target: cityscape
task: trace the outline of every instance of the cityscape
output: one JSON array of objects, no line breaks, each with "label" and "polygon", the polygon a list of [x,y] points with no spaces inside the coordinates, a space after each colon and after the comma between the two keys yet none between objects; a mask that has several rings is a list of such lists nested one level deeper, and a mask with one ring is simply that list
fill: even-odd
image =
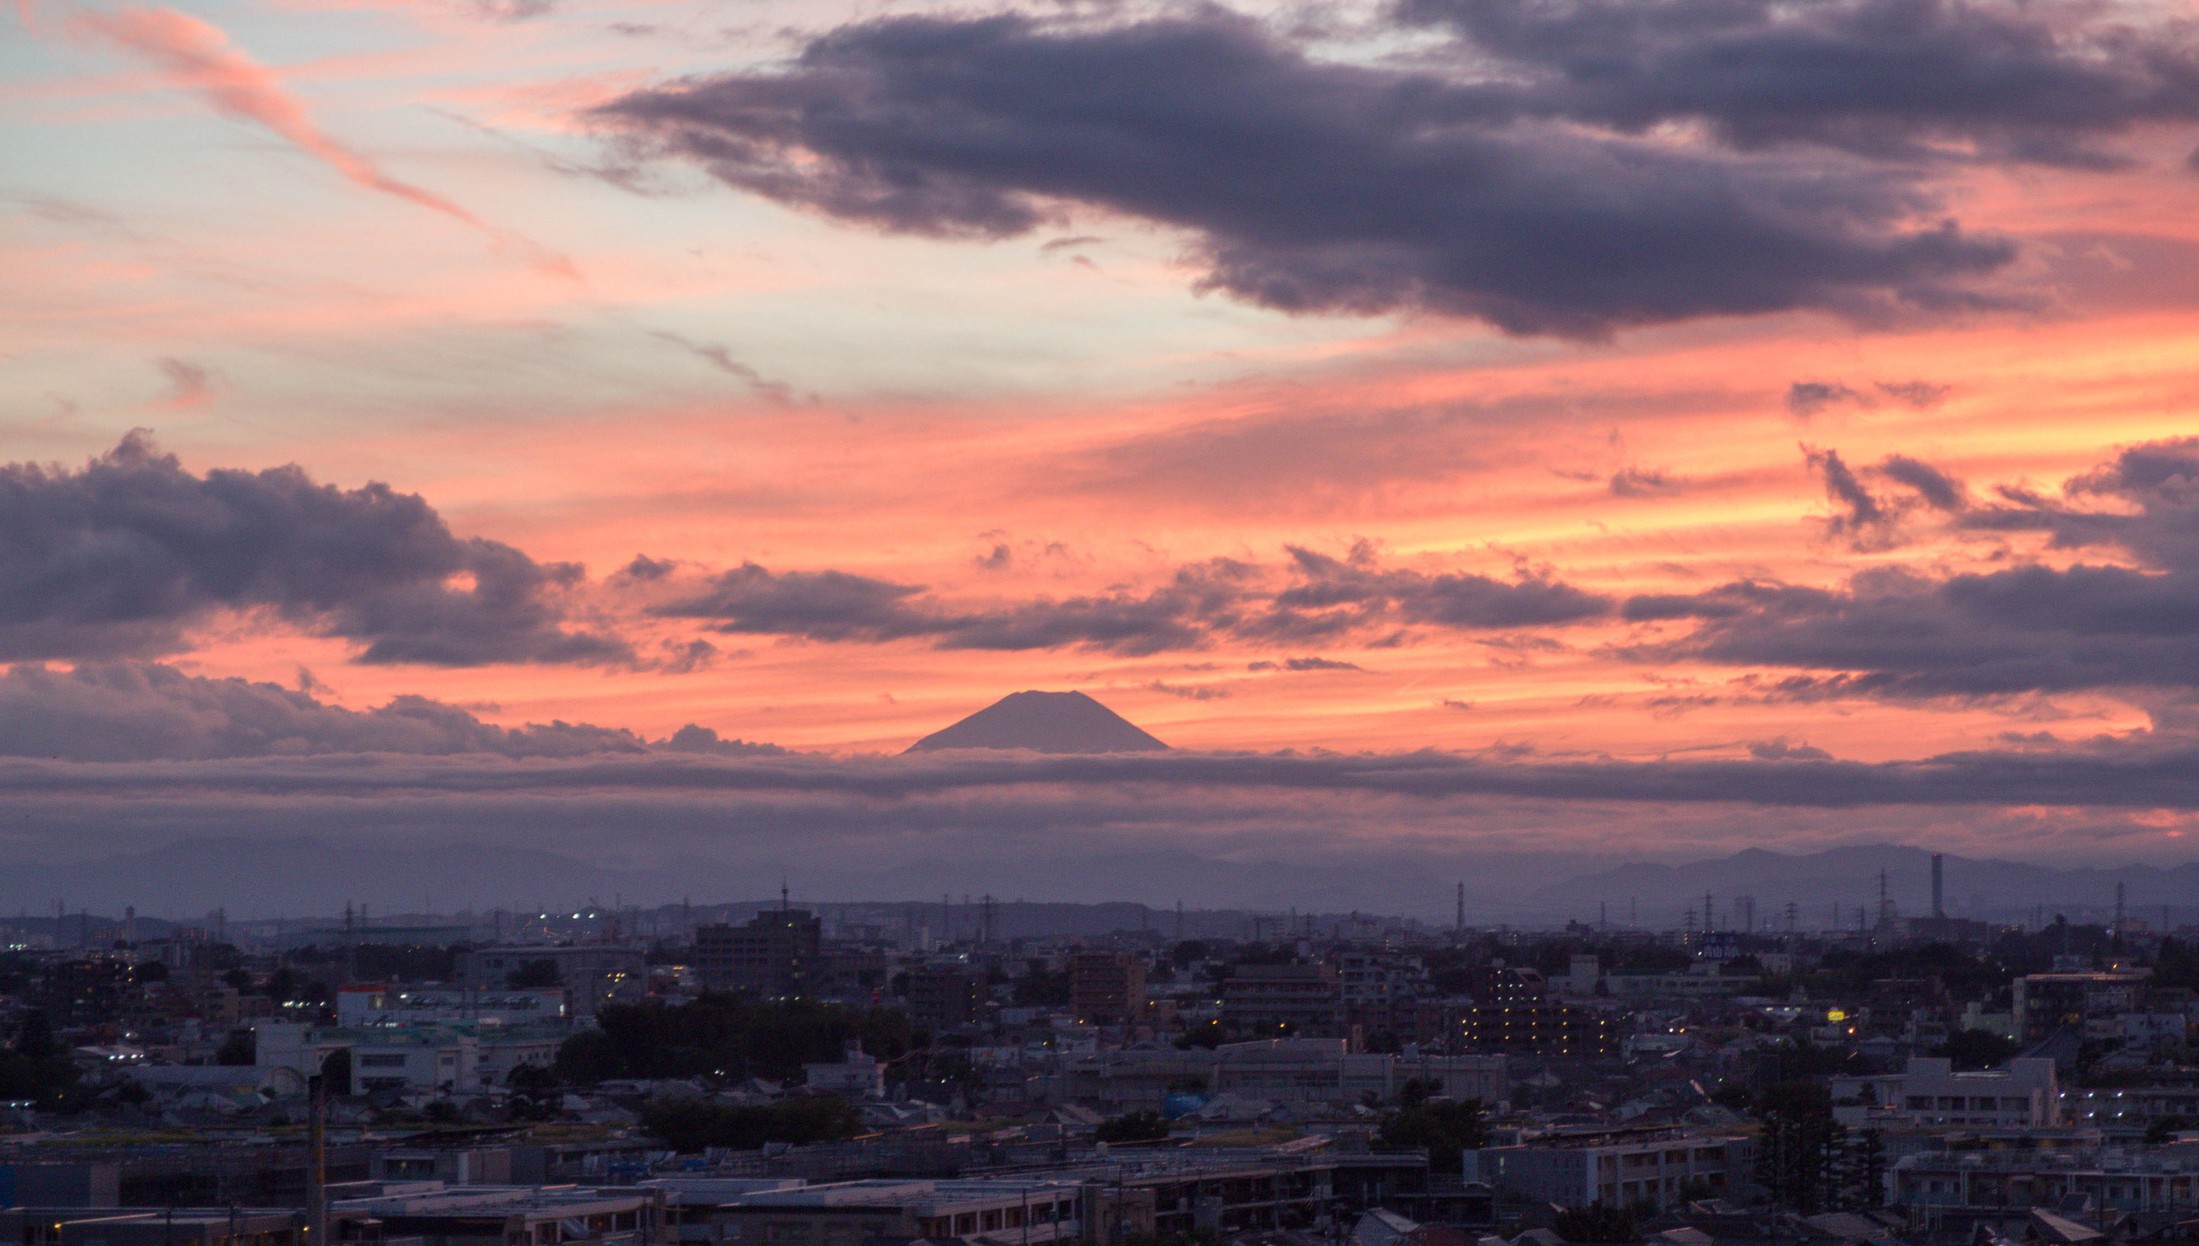
[{"label": "cityscape", "polygon": [[1978,1242],[2177,1240],[2199,1197],[2199,925],[2168,926],[2117,903],[2112,919],[2002,923],[1948,914],[1946,858],[1933,854],[1925,909],[1905,912],[1886,878],[1855,924],[1808,924],[1746,896],[1705,895],[1672,927],[1606,919],[1528,930],[1470,922],[1463,882],[1451,924],[1385,915],[1019,903],[986,896],[892,903],[750,902],[232,921],[58,912],[1,923],[0,993],[12,1042],[0,1062],[0,1215],[24,1243],[380,1243],[900,1243],[1428,1243]]}]

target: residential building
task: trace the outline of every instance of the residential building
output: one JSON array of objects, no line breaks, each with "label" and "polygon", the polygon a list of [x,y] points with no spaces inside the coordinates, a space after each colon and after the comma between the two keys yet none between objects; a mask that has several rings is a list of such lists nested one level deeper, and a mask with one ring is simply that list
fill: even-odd
[{"label": "residential building", "polygon": [[1839,1119],[1852,1126],[1953,1127],[2000,1130],[2053,1127],[2061,1123],[2061,1097],[2053,1059],[2020,1057],[1994,1070],[1956,1072],[1946,1058],[1911,1057],[1903,1074],[1834,1078],[1830,1087]]},{"label": "residential building", "polygon": [[2182,1144],[2138,1150],[2097,1148],[2080,1151],[2026,1149],[1925,1152],[1903,1156],[1894,1163],[1889,1178],[1891,1199],[1899,1205],[1921,1208],[2025,1209],[2087,1203],[2103,1211],[2186,1211],[2199,1202],[2199,1145]]},{"label": "residential building", "polygon": [[1392,1101],[1411,1080],[1430,1085],[1437,1096],[1500,1105],[1510,1096],[1507,1062],[1503,1055],[1439,1055],[1358,1053],[1350,1051],[1346,1039],[1286,1038],[1223,1044],[1213,1050],[1145,1050],[1094,1052],[1067,1058],[1049,1084],[1049,1100],[1090,1104],[1110,1113],[1159,1109],[1169,1093],[1187,1091],[1297,1104],[1357,1104],[1369,1096]]},{"label": "residential building", "polygon": [[1087,950],[1075,952],[1069,959],[1072,1013],[1082,1022],[1099,1025],[1129,1025],[1143,1018],[1146,1007],[1146,972],[1143,960],[1128,952],[1103,950]]},{"label": "residential building", "polygon": [[1646,1203],[1666,1208],[1705,1191],[1715,1195],[1747,1179],[1754,1154],[1753,1141],[1742,1135],[1690,1134],[1680,1129],[1651,1127],[1557,1132],[1517,1145],[1487,1147],[1465,1153],[1463,1168],[1465,1181],[1486,1183],[1504,1196],[1571,1207],[1600,1203],[1620,1207]]},{"label": "residential building", "polygon": [[1460,1035],[1466,1043],[1483,1050],[1532,1052],[1547,1055],[1589,1055],[1613,1051],[1617,1042],[1616,1029],[1608,1014],[1594,1008],[1576,1007],[1553,998],[1541,973],[1525,967],[1501,967],[1492,971],[1482,999],[1463,1017]]},{"label": "residential building", "polygon": [[2086,1037],[2115,1038],[2120,1015],[2140,1011],[2144,999],[2147,974],[2142,971],[2117,970],[2039,973],[2015,978],[2013,985],[2013,1019],[2023,1041],[2035,1042],[2060,1029],[2075,1029]]},{"label": "residential building", "polygon": [[708,990],[738,992],[772,998],[791,998],[816,994],[823,955],[822,922],[808,910],[785,908],[760,912],[744,925],[709,924],[696,929],[696,964],[701,985]]},{"label": "residential building", "polygon": [[288,1069],[305,1079],[318,1074],[329,1056],[340,1050],[350,1053],[350,1086],[333,1088],[337,1094],[366,1094],[382,1092],[450,1094],[509,1085],[511,1072],[522,1066],[549,1067],[569,1030],[562,1025],[513,1026],[473,1023],[316,1027],[302,1023],[267,1023],[255,1026],[255,1063],[260,1070]]},{"label": "residential building", "polygon": [[601,1004],[639,1000],[646,990],[646,969],[642,949],[615,945],[592,944],[584,945],[500,945],[460,951],[457,958],[457,987],[479,993],[513,992],[515,981],[523,984],[539,976],[545,985],[564,988],[572,1016],[592,1016]]},{"label": "residential building", "polygon": [[1342,983],[1337,968],[1323,964],[1250,964],[1236,966],[1224,984],[1222,1014],[1224,1024],[1244,1033],[1278,1032],[1301,1036],[1334,1036],[1338,1033]]},{"label": "residential building", "polygon": [[1089,1190],[1076,1176],[961,1180],[861,1180],[812,1185],[666,1177],[648,1183],[676,1196],[680,1210],[679,1241],[765,1246],[861,1246],[882,1239],[968,1240],[988,1236],[1021,1244],[1081,1240]]},{"label": "residential building", "polygon": [[958,1030],[978,1023],[984,1017],[985,983],[981,976],[966,969],[915,970],[903,978],[904,1008],[913,1024],[936,1034]]},{"label": "residential building", "polygon": [[637,1187],[606,1189],[569,1186],[467,1186],[335,1201],[330,1208],[330,1235],[336,1243],[411,1237],[426,1246],[642,1246],[660,1240],[665,1196],[663,1190]]},{"label": "residential building", "polygon": [[214,1207],[159,1208],[11,1206],[0,1210],[0,1240],[22,1246],[302,1246],[306,1221],[304,1212],[288,1209]]},{"label": "residential building", "polygon": [[570,1019],[564,987],[514,989],[509,987],[481,989],[458,987],[411,988],[380,984],[350,984],[339,988],[337,1000],[339,1026],[485,1021],[504,1024],[560,1022]]},{"label": "residential building", "polygon": [[886,1089],[885,1068],[876,1058],[864,1052],[859,1043],[849,1043],[841,1060],[836,1062],[813,1062],[804,1064],[805,1084],[808,1089],[854,1099],[883,1097]]}]

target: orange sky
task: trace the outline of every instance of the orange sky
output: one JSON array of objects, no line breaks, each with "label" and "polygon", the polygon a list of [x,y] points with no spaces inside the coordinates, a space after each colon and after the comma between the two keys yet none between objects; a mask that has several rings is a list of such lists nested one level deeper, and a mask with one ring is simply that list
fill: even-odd
[{"label": "orange sky", "polygon": [[[2104,515],[2156,515],[2139,493],[2062,491],[2128,449],[2198,433],[2199,181],[2187,166],[2199,104],[2164,95],[2094,128],[2016,115],[1917,123],[1932,152],[1893,157],[1820,130],[1725,141],[1712,114],[1630,129],[1566,104],[1568,135],[1782,177],[1801,167],[1914,202],[1855,230],[1930,230],[1941,217],[2010,246],[1971,307],[1813,293],[1784,307],[1647,314],[1584,333],[1508,332],[1434,296],[1371,308],[1280,309],[1215,276],[1234,227],[1063,172],[1032,173],[1039,227],[888,226],[684,157],[673,130],[622,130],[592,108],[716,73],[763,99],[806,72],[788,58],[850,22],[960,18],[919,4],[585,0],[517,8],[467,0],[163,5],[24,0],[0,75],[0,460],[77,469],[142,428],[189,473],[297,465],[317,483],[416,494],[454,531],[587,571],[544,597],[567,627],[622,638],[633,661],[360,662],[366,641],[308,611],[233,603],[188,614],[181,644],[129,654],[18,650],[57,669],[110,656],[286,685],[356,710],[419,694],[508,726],[562,719],[664,737],[684,725],[836,755],[890,752],[1016,688],[1082,688],[1177,747],[1207,750],[1524,750],[1535,757],[1752,758],[1775,746],[1879,763],[1971,750],[2181,739],[2188,687],[2102,676],[2051,687],[1889,692],[1853,663],[1752,661],[1711,654],[1707,616],[1641,619],[1625,603],[1745,582],[1838,592],[1901,571],[1933,586],[2028,566],[2129,568],[2165,584],[2186,570],[2164,546],[2054,543],[2037,498]],[[1568,586],[1610,607],[1572,620],[1458,626],[1413,619],[1400,597],[1377,619],[1303,640],[1238,621],[1149,649],[1074,638],[1017,648],[960,647],[937,632],[820,636],[680,612],[719,575],[744,566],[890,581],[930,620],[1153,595],[1185,570],[1229,560],[1255,604],[1290,588],[1294,547],[1387,575]],[[1339,92],[1437,70],[1451,34],[1374,4],[1339,8],[1316,33],[1282,35],[1295,11],[1247,9],[1288,73],[1362,72]],[[1140,3],[1033,39],[1088,40],[1186,11]],[[1963,509],[1931,506],[1899,478],[1912,460],[1962,484]],[[2183,10],[2133,6],[2127,19],[2184,56]],[[1829,451],[1884,513],[1867,522],[1829,487]],[[2116,160],[2010,155],[2041,134],[2111,152]],[[821,179],[840,157],[809,141],[778,174]],[[2002,487],[2032,490],[2031,520],[1996,522]],[[674,564],[653,584],[616,574],[639,554]],[[2038,17],[2075,42],[2091,9]],[[667,657],[697,639],[716,647],[707,662]],[[1726,281],[1716,261],[1675,281]]]}]

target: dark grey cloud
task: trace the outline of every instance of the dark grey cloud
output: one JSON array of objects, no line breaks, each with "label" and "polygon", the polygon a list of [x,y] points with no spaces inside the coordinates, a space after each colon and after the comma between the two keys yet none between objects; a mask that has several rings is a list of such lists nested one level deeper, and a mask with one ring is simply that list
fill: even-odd
[{"label": "dark grey cloud", "polygon": [[[1947,514],[1960,514],[1970,505],[1965,484],[1957,478],[1913,456],[1894,454],[1861,471],[1849,466],[1836,451],[1803,446],[1807,466],[1822,479],[1827,497],[1836,510],[1826,522],[1830,533],[1847,538],[1859,548],[1886,547],[1898,542],[1900,521],[1921,507]],[[1900,486],[1905,492],[1883,497],[1866,483],[1866,477]]]},{"label": "dark grey cloud", "polygon": [[[1856,576],[1840,591],[1741,581],[1696,594],[1639,596],[1624,603],[1623,616],[1637,622],[1697,620],[1689,637],[1645,652],[1739,665],[1795,668],[1807,672],[1783,686],[1794,695],[1853,693],[1910,697],[1992,696],[2094,689],[2199,689],[2199,438],[2134,446],[2098,469],[2067,481],[2058,497],[2004,487],[1990,505],[1970,505],[1958,483],[1921,463],[1897,455],[1875,469],[1910,486],[1922,503],[1955,513],[1956,525],[1982,530],[2043,532],[2064,549],[2119,549],[2134,565],[2083,561],[2062,567],[2030,562],[2000,570],[1939,576],[1907,569],[1879,569]],[[1861,524],[1879,504],[1829,451],[1821,458],[1829,492],[1849,506],[1838,522]]]},{"label": "dark grey cloud", "polygon": [[1807,144],[1891,159],[2012,160],[2097,168],[2125,162],[2109,141],[2147,124],[2199,121],[2199,47],[2187,22],[2149,22],[2136,10],[2100,5],[1939,0],[1404,0],[1402,10],[1410,19],[1446,25],[1508,77],[1507,101],[1518,110],[1637,131],[1674,120],[1703,123],[1735,149]]},{"label": "dark grey cloud", "polygon": [[1232,695],[1229,689],[1214,685],[1189,685],[1173,684],[1160,680],[1154,680],[1142,685],[1146,690],[1178,698],[1200,702],[1226,699]]},{"label": "dark grey cloud", "polygon": [[1790,385],[1785,400],[1788,410],[1797,417],[1807,419],[1835,405],[1864,402],[1863,395],[1843,384],[1819,381],[1797,381]]},{"label": "dark grey cloud", "polygon": [[813,640],[879,642],[917,638],[942,648],[1010,651],[1075,647],[1133,655],[1199,647],[1211,631],[1230,628],[1249,568],[1224,559],[1180,569],[1168,583],[1149,591],[1038,599],[986,609],[958,609],[925,596],[923,587],[833,570],[776,572],[751,563],[714,577],[702,591],[655,608],[664,617],[706,619],[726,633],[795,636]]},{"label": "dark grey cloud", "polygon": [[1960,512],[1969,504],[1963,481],[1914,457],[1896,454],[1885,458],[1876,468],[1878,473],[1911,489],[1924,504],[1934,509],[1947,512]]},{"label": "dark grey cloud", "polygon": [[1801,742],[1791,741],[1783,736],[1770,740],[1750,742],[1748,746],[1749,756],[1762,761],[1809,761],[1818,762],[1831,760],[1831,754],[1824,750]]},{"label": "dark grey cloud", "polygon": [[1224,638],[1253,642],[1306,643],[1403,625],[1463,632],[1561,626],[1599,619],[1614,612],[1614,600],[1555,579],[1546,572],[1523,570],[1510,580],[1463,572],[1430,572],[1386,566],[1363,544],[1344,558],[1291,546],[1287,567],[1277,569],[1224,558],[1183,566],[1157,587],[968,607],[937,600],[919,586],[835,570],[779,572],[751,563],[713,577],[696,590],[652,607],[658,616],[704,620],[725,633],[789,636],[828,642],[922,640],[942,649],[1023,650],[1074,648],[1133,655],[1198,649]]},{"label": "dark grey cloud", "polygon": [[2199,574],[2199,438],[2187,438],[2129,447],[2107,464],[2064,483],[2059,498],[2008,486],[1996,491],[1999,501],[1964,515],[1965,525],[1984,530],[2047,532],[2058,548],[2077,549],[2099,546],[2119,546],[2147,564],[2181,573]]},{"label": "dark grey cloud", "polygon": [[378,708],[357,711],[326,703],[313,693],[326,690],[302,670],[299,691],[237,678],[207,678],[155,663],[86,663],[67,671],[20,664],[0,675],[0,757],[37,757],[99,762],[174,761],[326,754],[495,755],[507,758],[566,758],[611,754],[640,754],[652,748],[735,756],[776,749],[720,739],[710,729],[690,726],[658,746],[626,730],[560,722],[506,728],[483,721],[467,709],[418,696],[401,696]]},{"label": "dark grey cloud", "polygon": [[1274,613],[1253,631],[1316,634],[1368,623],[1394,621],[1457,630],[1493,630],[1558,626],[1602,618],[1613,611],[1611,599],[1559,581],[1542,572],[1524,571],[1510,582],[1472,573],[1431,573],[1382,567],[1364,547],[1345,559],[1294,546],[1289,550],[1301,581],[1274,596]]},{"label": "dark grey cloud", "polygon": [[730,186],[886,231],[991,240],[1029,234],[1078,204],[1190,230],[1210,289],[1281,311],[1359,314],[1416,311],[1481,318],[1509,332],[1596,337],[1630,325],[1809,308],[1875,316],[1895,307],[1936,312],[1996,303],[1976,283],[2011,262],[2011,243],[1963,234],[1914,170],[1854,157],[1730,151],[1590,130],[1561,115],[1537,116],[1518,88],[1417,72],[1313,61],[1248,20],[1214,9],[1195,16],[1103,28],[1050,29],[1027,17],[889,19],[844,27],[815,39],[782,71],[694,78],[626,95],[593,114],[643,149],[696,162]]},{"label": "dark grey cloud", "polygon": [[219,469],[195,476],[136,433],[113,450],[75,471],[22,463],[0,466],[0,660],[103,658],[159,654],[181,648],[184,630],[219,611],[265,610],[295,625],[361,645],[359,660],[457,666],[499,662],[594,663],[630,661],[633,653],[618,639],[567,627],[562,598],[584,575],[575,563],[538,563],[510,545],[456,536],[424,500],[375,483],[352,491],[315,483],[295,466],[252,472]]},{"label": "dark grey cloud", "polygon": [[1830,520],[1830,529],[1835,533],[1858,535],[1884,524],[1891,516],[1835,451],[1804,448],[1807,462],[1822,478],[1828,500],[1836,506],[1837,512]]},{"label": "dark grey cloud", "polygon": [[1260,660],[1248,664],[1247,670],[1257,672],[1271,671],[1298,672],[1321,671],[1363,671],[1362,667],[1354,663],[1317,656],[1286,658],[1280,661]]},{"label": "dark grey cloud", "polygon": [[619,570],[618,577],[638,582],[651,582],[661,580],[675,572],[679,566],[674,560],[656,559],[644,554],[637,554],[632,560]]},{"label": "dark grey cloud", "polygon": [[1666,496],[1681,491],[1684,482],[1664,471],[1628,466],[1612,474],[1607,483],[1608,490],[1615,496],[1633,498]]},{"label": "dark grey cloud", "polygon": [[1942,403],[1951,391],[1951,386],[1917,380],[1892,382],[1882,381],[1874,383],[1876,389],[1901,404],[1917,409],[1930,409]]}]

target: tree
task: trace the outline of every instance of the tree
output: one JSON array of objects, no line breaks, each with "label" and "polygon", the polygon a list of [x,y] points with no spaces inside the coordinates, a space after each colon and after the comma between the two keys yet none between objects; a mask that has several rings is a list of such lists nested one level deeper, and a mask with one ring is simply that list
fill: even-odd
[{"label": "tree", "polygon": [[1640,1240],[1635,1215],[1628,1209],[1598,1202],[1592,1204],[1567,1208],[1560,1212],[1553,1223],[1553,1231],[1569,1243],[1581,1244],[1632,1243]]},{"label": "tree", "polygon": [[1170,1135],[1169,1126],[1158,1111],[1145,1110],[1132,1112],[1102,1122],[1095,1130],[1095,1140],[1106,1143],[1130,1143],[1166,1140]]},{"label": "tree", "polygon": [[252,1029],[240,1029],[231,1031],[217,1052],[215,1064],[225,1066],[250,1066],[256,1064],[256,1038]]},{"label": "tree", "polygon": [[1486,1145],[1487,1133],[1484,1106],[1479,1100],[1424,1099],[1409,1106],[1401,1106],[1383,1114],[1372,1143],[1377,1150],[1424,1150],[1429,1156],[1431,1171],[1456,1172],[1460,1166],[1465,1151]]},{"label": "tree", "polygon": [[513,1121],[544,1121],[556,1119],[561,1109],[561,1088],[556,1074],[549,1068],[531,1064],[521,1064],[513,1068],[507,1079],[507,1086],[511,1092],[508,1102],[508,1114]]},{"label": "tree", "polygon": [[268,997],[278,1002],[293,998],[298,995],[302,980],[296,971],[288,966],[278,966],[269,976],[266,984],[265,991]]},{"label": "tree", "polygon": [[321,1071],[326,1094],[330,1096],[342,1096],[350,1094],[352,1083],[352,1053],[349,1047],[339,1047],[322,1060]]},{"label": "tree", "polygon": [[1843,1198],[1848,1206],[1868,1209],[1883,1206],[1887,1168],[1886,1146],[1882,1132],[1875,1128],[1866,1128],[1849,1140],[1843,1160],[1844,1167]]},{"label": "tree", "polygon": [[772,1142],[804,1144],[852,1137],[861,1126],[860,1112],[839,1098],[815,1095],[763,1106],[726,1105],[697,1100],[653,1101],[641,1108],[640,1122],[644,1130],[681,1152],[695,1152],[712,1146],[752,1151]]},{"label": "tree", "polygon": [[727,995],[706,995],[690,1004],[671,1006],[653,1002],[605,1007],[597,1013],[598,1030],[575,1035],[561,1046],[556,1062],[557,1074],[569,1083],[589,1084],[610,1078],[727,1077],[794,1077],[805,1063],[837,1059],[848,1042],[860,1042],[866,1051],[882,1060],[894,1060],[921,1046],[905,1014],[888,1008],[861,1010],[804,999],[749,1002]]},{"label": "tree", "polygon": [[2019,1048],[2017,1044],[1997,1034],[1982,1029],[1963,1029],[1950,1035],[1948,1041],[1937,1050],[1935,1054],[1948,1058],[1957,1071],[1974,1071],[1996,1067],[2011,1058]]},{"label": "tree", "polygon": [[562,981],[557,964],[554,959],[542,958],[524,962],[507,975],[507,986],[512,989],[546,989],[560,986]]},{"label": "tree", "polygon": [[1829,1090],[1822,1083],[1790,1080],[1770,1087],[1762,1094],[1757,1111],[1763,1126],[1758,1140],[1757,1177],[1775,1203],[1810,1215],[1838,1202],[1843,1176],[1845,1129],[1833,1116]]},{"label": "tree", "polygon": [[46,1111],[80,1106],[78,1091],[80,1072],[62,1048],[44,1011],[34,1009],[23,1018],[11,1047],[0,1051],[0,1099],[33,1101]]},{"label": "tree", "polygon": [[24,1058],[35,1061],[49,1059],[62,1055],[62,1049],[55,1035],[50,1018],[44,1009],[33,1009],[26,1014],[19,1026],[13,1046],[15,1053]]}]

